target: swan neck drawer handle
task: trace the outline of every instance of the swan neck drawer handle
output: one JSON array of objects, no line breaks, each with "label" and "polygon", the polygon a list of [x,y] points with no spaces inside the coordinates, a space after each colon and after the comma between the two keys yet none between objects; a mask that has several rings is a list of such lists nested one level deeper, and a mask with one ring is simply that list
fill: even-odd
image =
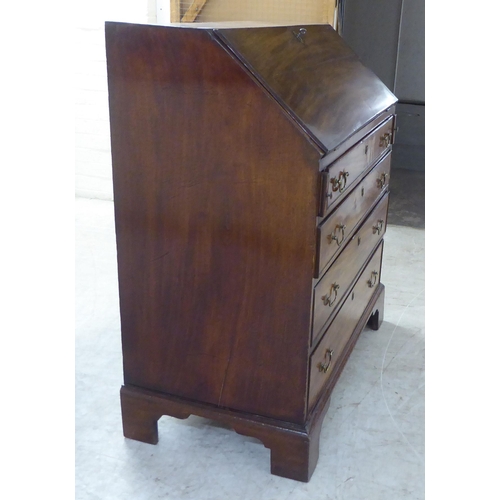
[{"label": "swan neck drawer handle", "polygon": [[379,146],[379,147],[383,147],[387,148],[391,143],[392,139],[392,133],[385,133],[380,137]]},{"label": "swan neck drawer handle", "polygon": [[[338,291],[340,287],[341,286],[336,283],[335,283],[331,285],[328,295],[325,295],[320,298],[322,299],[324,305],[327,306],[331,307],[334,303],[337,298]],[[332,298],[332,293],[334,294],[333,299]]]},{"label": "swan neck drawer handle", "polygon": [[[345,234],[346,225],[342,224],[337,224],[333,232],[327,236],[328,242],[330,244],[334,241],[336,242],[339,247],[344,240]],[[338,229],[339,230],[340,230],[341,235],[340,239],[338,234],[336,234]]]},{"label": "swan neck drawer handle", "polygon": [[370,288],[373,288],[377,282],[378,271],[372,271],[370,279],[367,283]]},{"label": "swan neck drawer handle", "polygon": [[381,189],[386,185],[388,177],[388,174],[385,172],[384,171],[378,179],[377,177],[377,186]]},{"label": "swan neck drawer handle", "polygon": [[326,349],[325,358],[326,360],[327,358],[327,363],[320,363],[319,366],[319,371],[325,373],[327,373],[330,368],[334,351],[331,349]]},{"label": "swan neck drawer handle", "polygon": [[384,220],[378,220],[376,226],[373,226],[373,234],[378,233],[376,234],[380,235],[383,229],[384,224]]},{"label": "swan neck drawer handle", "polygon": [[349,172],[345,171],[341,171],[339,174],[338,178],[333,177],[330,181],[332,185],[332,191],[334,192],[338,191],[341,193],[345,190],[347,183],[347,177],[349,176]]}]

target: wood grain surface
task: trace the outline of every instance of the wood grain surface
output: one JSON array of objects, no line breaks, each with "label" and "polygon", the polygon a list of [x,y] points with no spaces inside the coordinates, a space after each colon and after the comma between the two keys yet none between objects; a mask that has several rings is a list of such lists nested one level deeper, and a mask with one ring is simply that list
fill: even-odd
[{"label": "wood grain surface", "polygon": [[[305,421],[311,284],[315,255],[315,219],[318,181],[316,149],[271,98],[220,45],[208,31],[108,23],[107,40],[116,225],[125,383],[240,410],[295,422]],[[183,52],[191,57],[178,58]]]},{"label": "wood grain surface", "polygon": [[[335,365],[341,357],[350,338],[377,287],[368,285],[368,281],[372,279],[372,272],[376,271],[380,277],[382,250],[381,244],[375,252],[353,289],[348,296],[311,357],[310,370],[309,404],[311,408],[318,398],[322,390],[329,380],[330,375],[334,372]],[[379,284],[377,279],[375,285]],[[329,354],[330,349],[333,353]]]},{"label": "wood grain surface", "polygon": [[[217,30],[217,32],[260,80],[284,106],[319,145],[325,153],[337,147],[354,133],[396,102],[396,98],[375,75],[372,71],[362,65],[358,58],[331,26],[326,24],[311,26],[290,26],[260,29]],[[300,29],[307,30],[303,36],[298,37]]]},{"label": "wood grain surface", "polygon": [[373,207],[375,203],[387,189],[389,184],[391,160],[390,152],[382,158],[354,189],[350,195],[327,217],[318,228],[318,268],[317,277],[332,260],[345,246],[363,218]]},{"label": "wood grain surface", "polygon": [[[390,154],[372,169],[378,158],[391,148],[394,128],[390,110],[396,99],[360,61],[329,26],[227,29],[203,29],[109,22],[105,24],[124,379],[121,395],[124,436],[153,444],[158,441],[157,421],[163,414],[186,419],[191,413],[228,423],[235,431],[260,439],[271,451],[271,473],[308,482],[319,457],[319,435],[333,386],[365,324],[377,329],[383,318],[383,286],[379,282],[383,235],[386,229]],[[327,203],[327,186],[339,170],[352,172],[345,190]],[[326,238],[345,222],[346,232],[336,249]],[[332,354],[326,377],[317,371],[329,348]],[[331,295],[332,283],[340,284],[337,298]],[[333,300],[325,305],[328,292]]]}]

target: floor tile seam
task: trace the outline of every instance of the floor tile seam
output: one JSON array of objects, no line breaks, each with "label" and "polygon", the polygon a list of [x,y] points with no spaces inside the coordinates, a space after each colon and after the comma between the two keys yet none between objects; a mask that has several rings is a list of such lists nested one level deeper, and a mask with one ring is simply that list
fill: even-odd
[{"label": "floor tile seam", "polygon": [[418,331],[413,333],[410,337],[405,340],[396,353],[392,354],[391,353],[392,357],[389,362],[385,367],[383,365],[382,368],[383,372],[385,373],[394,360],[409,341],[415,337],[420,331],[420,328]]}]

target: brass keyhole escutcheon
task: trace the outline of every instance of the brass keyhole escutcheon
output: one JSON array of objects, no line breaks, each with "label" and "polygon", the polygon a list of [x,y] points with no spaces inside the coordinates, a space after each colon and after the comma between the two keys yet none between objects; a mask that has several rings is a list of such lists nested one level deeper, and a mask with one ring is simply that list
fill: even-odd
[{"label": "brass keyhole escutcheon", "polygon": [[373,288],[377,282],[378,271],[372,271],[371,276],[369,281],[368,279],[368,286],[371,288]]},{"label": "brass keyhole escutcheon", "polygon": [[[334,231],[332,233],[327,236],[328,242],[330,245],[335,240],[337,244],[340,248],[341,243],[344,241],[346,225],[344,224],[337,224]],[[341,233],[341,237],[339,239],[339,235],[336,234],[338,229]]]},{"label": "brass keyhole escutcheon", "polygon": [[379,178],[377,178],[377,186],[381,189],[385,186],[387,181],[388,175],[387,173],[383,172]]},{"label": "brass keyhole escutcheon", "polygon": [[293,31],[294,36],[303,44],[304,44],[304,42],[303,37],[306,35],[307,31],[305,28],[300,28],[298,32]]},{"label": "brass keyhole escutcheon", "polygon": [[330,180],[330,181],[332,185],[332,191],[334,192],[338,191],[342,193],[346,187],[347,183],[347,177],[349,176],[349,172],[345,171],[341,171],[339,174],[338,178],[334,178]]},{"label": "brass keyhole escutcheon", "polygon": [[[329,293],[329,294],[322,296],[321,299],[323,300],[323,304],[330,307],[333,305],[337,297],[338,291],[340,287],[337,283],[333,283],[330,288]],[[332,297],[332,293],[333,295],[333,300]]]},{"label": "brass keyhole escutcheon", "polygon": [[333,349],[326,349],[325,358],[328,361],[325,363],[320,363],[318,369],[319,367],[319,371],[325,373],[329,370],[334,352]]},{"label": "brass keyhole escutcheon", "polygon": [[383,228],[384,222],[384,220],[378,220],[376,226],[373,226],[373,231],[374,235],[376,232],[379,236],[381,233]]}]

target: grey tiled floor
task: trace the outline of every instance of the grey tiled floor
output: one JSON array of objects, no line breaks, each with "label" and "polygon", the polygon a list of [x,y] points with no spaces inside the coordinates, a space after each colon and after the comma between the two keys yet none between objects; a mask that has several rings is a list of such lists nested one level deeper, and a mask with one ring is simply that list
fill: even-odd
[{"label": "grey tiled floor", "polygon": [[163,416],[159,422],[159,444],[153,446],[126,439],[122,436],[119,395],[122,376],[116,257],[112,202],[76,198],[76,496],[78,500],[227,499],[314,499],[377,500],[424,499],[424,230],[390,224],[387,230],[382,277],[386,287],[385,321],[378,331],[364,330],[333,392],[331,405],[322,429],[319,462],[311,481],[305,484],[269,475],[269,451],[256,440],[239,435],[216,423],[195,416],[183,421]]},{"label": "grey tiled floor", "polygon": [[425,172],[399,168],[393,168],[391,171],[390,197],[389,206],[388,223],[391,224],[412,227],[420,229],[424,229],[425,225]]}]

